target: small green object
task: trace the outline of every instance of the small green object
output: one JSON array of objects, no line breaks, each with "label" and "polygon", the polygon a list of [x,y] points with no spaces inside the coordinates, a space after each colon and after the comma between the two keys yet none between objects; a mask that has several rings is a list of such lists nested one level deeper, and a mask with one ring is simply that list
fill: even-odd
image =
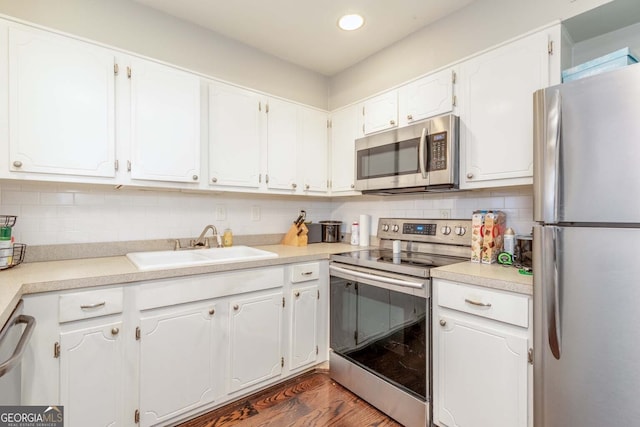
[{"label": "small green object", "polygon": [[512,265],[513,263],[513,258],[511,254],[507,252],[502,252],[498,254],[497,260],[499,264],[506,265]]},{"label": "small green object", "polygon": [[527,268],[521,268],[520,270],[519,268],[519,273],[525,275],[533,275],[533,273],[531,269]]},{"label": "small green object", "polygon": [[11,227],[0,227],[0,240],[11,240],[11,237],[12,231]]}]

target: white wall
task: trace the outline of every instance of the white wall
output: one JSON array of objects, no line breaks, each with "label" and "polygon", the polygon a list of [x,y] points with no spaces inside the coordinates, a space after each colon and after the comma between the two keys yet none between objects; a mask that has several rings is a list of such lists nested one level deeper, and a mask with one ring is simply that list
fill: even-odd
[{"label": "white wall", "polygon": [[[184,238],[197,237],[206,224],[214,224],[220,231],[229,226],[236,235],[285,234],[301,208],[306,210],[308,220],[317,221],[331,219],[343,221],[342,231],[348,232],[351,222],[358,219],[361,212],[372,215],[373,236],[379,217],[438,218],[445,214],[452,218],[470,218],[474,209],[499,209],[507,212],[507,223],[519,233],[529,233],[532,225],[532,194],[529,188],[490,191],[408,195],[386,197],[374,196],[327,199],[236,194],[202,194],[162,191],[116,190],[93,186],[19,182],[5,182],[0,185],[0,214],[19,216],[14,231],[15,241],[32,245]],[[260,212],[260,220],[251,220],[251,210],[257,207]],[[226,212],[226,219],[216,219],[219,208]]]},{"label": "white wall", "polygon": [[407,81],[485,49],[557,20],[568,18],[608,2],[611,0],[477,0],[465,8],[412,34],[399,42],[373,55],[361,62],[331,78],[329,82],[329,109],[332,110],[364,98]]},{"label": "white wall", "polygon": [[208,30],[162,13],[129,0],[0,0],[0,13],[149,57],[160,60],[224,80],[323,109],[327,109],[327,77],[284,61]]}]

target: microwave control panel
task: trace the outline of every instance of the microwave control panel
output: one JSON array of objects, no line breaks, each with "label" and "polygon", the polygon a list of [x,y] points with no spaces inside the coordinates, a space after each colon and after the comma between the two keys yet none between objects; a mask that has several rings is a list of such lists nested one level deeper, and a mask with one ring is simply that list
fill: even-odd
[{"label": "microwave control panel", "polygon": [[447,170],[447,131],[436,133],[430,135],[430,162],[429,171]]}]

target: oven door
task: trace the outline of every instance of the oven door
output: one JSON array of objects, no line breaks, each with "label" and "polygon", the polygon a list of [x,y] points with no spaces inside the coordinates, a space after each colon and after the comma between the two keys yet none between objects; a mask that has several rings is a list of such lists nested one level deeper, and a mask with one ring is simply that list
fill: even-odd
[{"label": "oven door", "polygon": [[415,278],[333,263],[330,268],[330,344],[333,352],[406,392],[423,401],[430,400],[429,382],[431,361],[430,334],[431,327],[430,280]]}]

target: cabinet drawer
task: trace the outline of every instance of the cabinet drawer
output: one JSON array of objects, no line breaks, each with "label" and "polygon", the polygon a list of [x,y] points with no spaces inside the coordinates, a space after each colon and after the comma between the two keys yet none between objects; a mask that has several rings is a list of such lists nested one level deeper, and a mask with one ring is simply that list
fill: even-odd
[{"label": "cabinet drawer", "polygon": [[315,262],[316,263],[311,263],[295,265],[291,267],[291,283],[298,283],[308,281],[315,280],[319,278],[319,263]]},{"label": "cabinet drawer", "polygon": [[437,281],[437,302],[438,306],[444,307],[487,318],[492,319],[522,327],[528,327],[528,297],[521,295],[509,294],[493,290],[471,286],[442,281]]},{"label": "cabinet drawer", "polygon": [[60,295],[59,300],[59,323],[102,316],[112,314],[121,313],[123,309],[123,289],[113,289],[89,291]]}]

